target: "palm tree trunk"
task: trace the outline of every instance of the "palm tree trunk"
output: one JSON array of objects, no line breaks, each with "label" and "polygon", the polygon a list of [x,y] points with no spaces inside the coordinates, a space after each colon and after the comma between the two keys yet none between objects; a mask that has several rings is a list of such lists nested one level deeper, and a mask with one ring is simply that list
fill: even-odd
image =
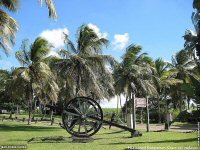
[{"label": "palm tree trunk", "polygon": [[180,97],[179,102],[179,109],[181,113],[182,111],[182,99]]},{"label": "palm tree trunk", "polygon": [[52,105],[51,112],[50,120],[52,120],[53,116],[53,100],[51,104]]},{"label": "palm tree trunk", "polygon": [[158,101],[158,123],[161,123],[161,113],[160,102],[161,98],[159,98]]},{"label": "palm tree trunk", "polygon": [[81,84],[81,70],[82,69],[78,68],[78,76],[77,85],[76,92],[76,96],[78,96],[79,90],[80,92]]},{"label": "palm tree trunk", "polygon": [[126,104],[125,108],[126,106],[125,111],[125,113],[126,117],[125,115],[126,121],[127,122],[128,109],[127,106],[128,108],[128,103],[127,105],[128,101],[128,96],[126,96]]},{"label": "palm tree trunk", "polygon": [[20,114],[19,113],[19,105],[16,105],[16,115]]},{"label": "palm tree trunk", "polygon": [[135,101],[135,93],[132,93],[132,114],[133,116],[132,117],[133,121],[132,119],[133,123],[133,129],[136,130],[136,114]]},{"label": "palm tree trunk", "polygon": [[191,98],[187,97],[187,107],[189,111],[190,109],[190,99]]},{"label": "palm tree trunk", "polygon": [[29,108],[29,112],[28,125],[30,125],[32,120],[32,103],[33,95],[32,84],[31,84],[27,86],[27,93],[26,94],[29,101],[28,100],[29,104],[28,102]]},{"label": "palm tree trunk", "polygon": [[165,121],[165,130],[169,130],[169,123],[167,119],[168,115],[168,106],[167,99],[166,88],[164,88],[165,100],[165,106],[166,104],[165,108],[166,106],[165,110],[166,108],[165,113],[166,111],[165,118],[166,116]]}]

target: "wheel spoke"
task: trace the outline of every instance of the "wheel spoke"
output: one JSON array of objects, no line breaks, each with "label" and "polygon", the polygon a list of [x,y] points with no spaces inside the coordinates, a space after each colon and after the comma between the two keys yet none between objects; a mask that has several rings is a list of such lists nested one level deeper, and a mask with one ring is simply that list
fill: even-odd
[{"label": "wheel spoke", "polygon": [[78,105],[80,109],[81,114],[83,112],[82,109],[82,105],[80,103],[80,99],[76,100],[78,101]]},{"label": "wheel spoke", "polygon": [[79,119],[78,119],[73,122],[71,124],[69,128],[71,129],[69,130],[73,130],[73,128],[74,128],[76,124]]},{"label": "wheel spoke", "polygon": [[84,112],[86,115],[89,110],[89,108],[91,105],[86,101],[84,101],[84,106],[83,104],[84,108]]},{"label": "wheel spoke", "polygon": [[75,113],[64,110],[63,113],[69,115],[74,116],[78,116],[79,118],[80,115]]},{"label": "wheel spoke", "polygon": [[87,118],[88,117],[99,115],[99,113],[97,112],[93,112],[95,113],[86,114]]},{"label": "wheel spoke", "polygon": [[85,124],[86,121],[84,119],[84,126],[86,135],[88,131],[87,132],[86,122]]},{"label": "wheel spoke", "polygon": [[75,107],[72,105],[70,105],[71,108],[75,110],[78,114],[81,114],[81,111],[80,111]]},{"label": "wheel spoke", "polygon": [[76,120],[77,120],[77,118],[73,118],[71,119],[66,121],[67,123],[68,121],[68,123],[73,121]]},{"label": "wheel spoke", "polygon": [[78,131],[80,134],[80,131],[82,120],[79,120],[79,126]]},{"label": "wheel spoke", "polygon": [[95,123],[96,122],[88,121],[86,118],[86,121],[91,128],[94,129],[95,125],[94,127]]}]

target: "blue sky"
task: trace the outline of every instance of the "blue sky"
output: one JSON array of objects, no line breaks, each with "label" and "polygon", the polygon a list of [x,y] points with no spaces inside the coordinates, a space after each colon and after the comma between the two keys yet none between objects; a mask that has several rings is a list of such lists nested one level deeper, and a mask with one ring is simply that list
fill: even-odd
[{"label": "blue sky", "polygon": [[143,47],[143,51],[146,52],[155,59],[159,57],[169,61],[171,60],[171,56],[179,50],[183,48],[184,41],[182,37],[186,29],[192,29],[194,28],[191,21],[191,15],[194,10],[192,7],[193,0],[117,0],[54,0],[56,6],[58,17],[57,21],[48,18],[48,11],[45,5],[42,7],[38,4],[38,0],[21,0],[20,8],[17,13],[10,13],[18,22],[20,27],[17,34],[16,43],[9,57],[6,57],[0,50],[0,54],[4,57],[0,61],[0,69],[8,69],[13,66],[17,67],[19,65],[17,61],[14,57],[15,52],[20,49],[22,39],[29,38],[31,43],[35,38],[41,35],[47,38],[59,47],[63,45],[60,42],[61,38],[59,37],[63,30],[69,34],[71,39],[75,42],[75,35],[78,28],[83,24],[90,24],[91,28],[95,29],[99,36],[107,37],[111,44],[104,50],[104,54],[108,54],[111,55],[120,61],[121,57],[125,51],[125,47],[132,43],[141,45]]}]

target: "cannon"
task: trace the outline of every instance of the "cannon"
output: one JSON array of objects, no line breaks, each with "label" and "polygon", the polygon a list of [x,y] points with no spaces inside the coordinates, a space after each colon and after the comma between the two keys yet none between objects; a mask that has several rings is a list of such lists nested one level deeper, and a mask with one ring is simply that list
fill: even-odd
[{"label": "cannon", "polygon": [[114,126],[125,130],[130,132],[131,133],[131,137],[141,136],[143,135],[139,132],[126,126],[122,125],[119,124],[114,122],[114,113],[112,116],[110,121],[104,120],[103,117],[103,112],[99,104],[94,100],[88,97],[76,97],[68,102],[65,106],[64,110],[62,114],[62,119],[63,127],[67,132],[73,136],[78,137],[89,137],[93,135],[98,132],[101,127],[103,123],[109,124],[111,126],[109,127]]}]

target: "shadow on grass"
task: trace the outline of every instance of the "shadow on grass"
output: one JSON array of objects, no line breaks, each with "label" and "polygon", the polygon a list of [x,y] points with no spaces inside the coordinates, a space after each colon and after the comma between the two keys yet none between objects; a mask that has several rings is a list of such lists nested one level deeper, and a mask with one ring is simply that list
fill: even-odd
[{"label": "shadow on grass", "polygon": [[36,137],[32,138],[27,141],[29,143],[71,143],[72,142],[71,138],[67,137],[59,136],[52,136],[48,137]]},{"label": "shadow on grass", "polygon": [[155,144],[162,143],[180,143],[189,142],[193,142],[197,140],[196,138],[188,138],[190,139],[185,139],[175,140],[171,140],[157,141],[153,141],[147,142],[149,141],[141,142],[137,142],[129,143],[131,142],[127,143],[123,142],[115,143],[110,143],[107,145],[116,145],[127,144],[131,145],[129,144],[141,144],[145,143],[143,144],[150,143],[152,144],[157,143]]},{"label": "shadow on grass", "polygon": [[52,131],[53,131],[61,129],[62,128],[56,127],[47,127],[37,126],[21,125],[10,125],[0,124],[0,132],[6,132],[4,131],[8,132],[11,131],[9,132],[16,131],[26,131],[24,132],[28,131],[32,131],[37,132],[37,131],[39,132],[43,131],[41,132]]},{"label": "shadow on grass", "polygon": [[36,137],[32,138],[27,141],[29,143],[34,143],[32,144],[37,143],[90,143],[94,141],[95,140],[100,140],[103,138],[93,138],[91,137],[87,139],[88,138],[84,138],[76,137],[79,139],[76,139],[72,137],[55,136],[49,136],[47,137]]},{"label": "shadow on grass", "polygon": [[115,132],[110,131],[109,133],[100,133],[97,135],[102,135],[111,134],[115,134],[124,132],[128,132],[126,130],[122,130],[120,131],[113,131]]}]

